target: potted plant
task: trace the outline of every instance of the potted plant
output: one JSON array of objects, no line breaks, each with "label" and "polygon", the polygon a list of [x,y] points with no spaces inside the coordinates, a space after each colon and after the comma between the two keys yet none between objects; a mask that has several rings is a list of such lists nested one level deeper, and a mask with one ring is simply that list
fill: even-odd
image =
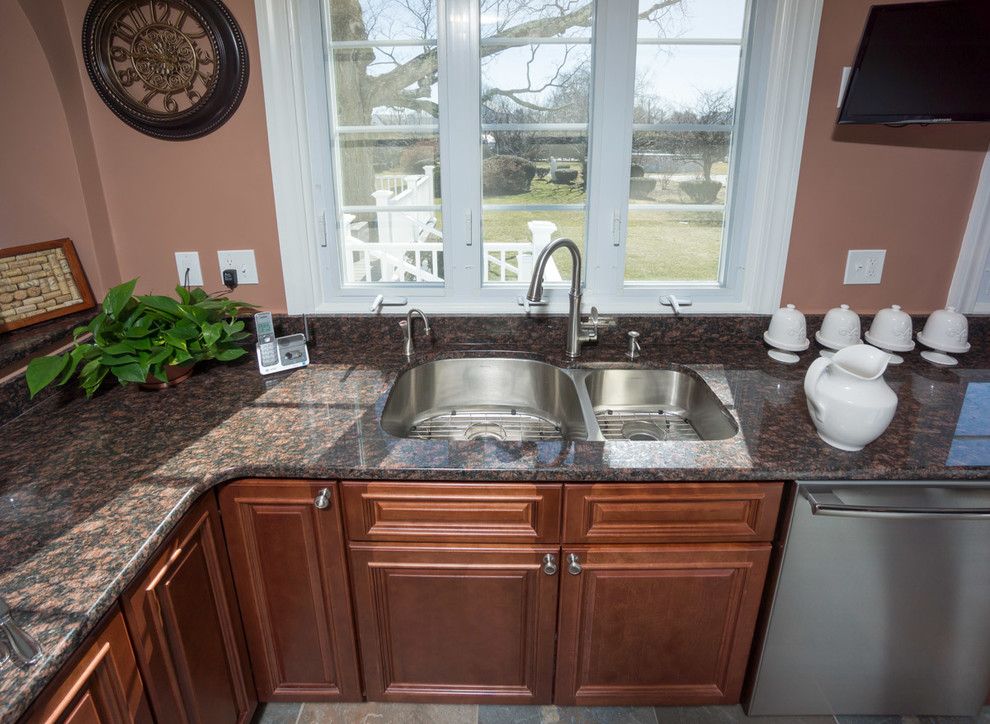
[{"label": "potted plant", "polygon": [[[62,386],[77,374],[87,397],[92,396],[109,375],[123,384],[134,383],[150,387],[172,386],[188,377],[197,362],[209,360],[231,361],[248,353],[241,343],[251,335],[244,331],[245,322],[237,318],[238,312],[254,305],[210,296],[200,288],[188,290],[181,286],[176,287],[177,298],[155,295],[134,296],[135,279],[110,289],[102,302],[102,310],[87,324],[73,329],[74,347],[64,354],[36,358],[28,364],[26,380],[32,397],[54,382]],[[79,341],[87,333],[93,335],[90,339]]]}]

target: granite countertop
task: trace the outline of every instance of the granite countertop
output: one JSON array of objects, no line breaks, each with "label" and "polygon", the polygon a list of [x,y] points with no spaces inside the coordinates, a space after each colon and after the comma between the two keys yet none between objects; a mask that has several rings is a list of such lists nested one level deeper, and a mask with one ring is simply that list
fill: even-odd
[{"label": "granite countertop", "polygon": [[[379,418],[392,382],[405,366],[394,318],[314,319],[313,365],[291,373],[261,378],[251,358],[229,365],[203,365],[189,381],[170,391],[146,392],[133,387],[110,388],[88,401],[69,391],[54,394],[0,427],[0,591],[14,607],[16,619],[41,640],[46,658],[26,671],[8,663],[0,666],[0,722],[14,721],[71,655],[202,492],[223,481],[245,476],[344,479],[595,481],[862,479],[990,479],[990,353],[984,319],[971,327],[972,350],[955,369],[935,368],[911,353],[904,365],[889,368],[885,378],[900,398],[891,428],[876,442],[857,454],[838,451],[820,441],[808,416],[802,387],[804,372],[818,350],[814,345],[793,367],[771,362],[759,337],[766,319],[715,317],[700,321],[672,321],[668,318],[620,318],[618,330],[606,332],[598,347],[588,347],[579,365],[623,365],[624,330],[641,330],[644,366],[688,365],[702,375],[730,408],[741,430],[730,440],[695,443],[609,442],[426,442],[395,438],[380,429]],[[416,358],[418,363],[436,356],[522,354],[564,365],[562,320],[444,318],[435,321],[436,343]],[[296,321],[281,320],[285,330]]]}]

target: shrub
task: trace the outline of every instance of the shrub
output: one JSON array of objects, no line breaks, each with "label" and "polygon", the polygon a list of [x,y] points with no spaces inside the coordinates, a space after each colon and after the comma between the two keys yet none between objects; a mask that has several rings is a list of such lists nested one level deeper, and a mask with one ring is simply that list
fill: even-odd
[{"label": "shrub", "polygon": [[632,164],[630,174],[631,178],[641,178],[645,176],[645,171],[642,165],[636,164]]},{"label": "shrub", "polygon": [[691,181],[685,181],[680,183],[680,188],[694,203],[705,204],[710,204],[715,202],[722,187],[721,183],[717,181],[708,181],[701,179]]},{"label": "shrub", "polygon": [[530,162],[523,158],[515,156],[494,156],[483,161],[483,182],[485,194],[494,195],[510,195],[523,194],[529,192],[531,183],[536,173],[536,167]]},{"label": "shrub", "polygon": [[422,174],[424,165],[438,165],[437,152],[436,145],[431,143],[420,143],[406,147],[402,151],[399,157],[398,166],[403,173],[414,174]]},{"label": "shrub", "polygon": [[571,184],[578,178],[578,171],[569,169],[557,169],[554,179],[550,179],[555,183],[562,184]]},{"label": "shrub", "polygon": [[630,180],[630,194],[633,198],[642,199],[647,199],[654,190],[656,186],[656,180],[651,178],[633,176]]}]

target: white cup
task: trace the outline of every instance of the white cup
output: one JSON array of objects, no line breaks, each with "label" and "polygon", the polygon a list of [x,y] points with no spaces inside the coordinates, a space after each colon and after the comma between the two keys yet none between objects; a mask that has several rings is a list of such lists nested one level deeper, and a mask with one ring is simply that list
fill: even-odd
[{"label": "white cup", "polygon": [[898,352],[906,352],[914,348],[914,343],[912,337],[912,321],[910,315],[901,310],[901,306],[895,304],[890,307],[879,310],[874,317],[866,336],[867,342],[882,349]]},{"label": "white cup", "polygon": [[860,319],[857,313],[849,308],[848,304],[843,304],[838,307],[830,309],[826,314],[816,339],[825,346],[837,350],[860,343],[861,326]]},{"label": "white cup", "polygon": [[923,331],[918,334],[918,340],[928,347],[945,352],[956,353],[963,353],[971,349],[968,340],[968,323],[967,318],[950,305],[943,309],[933,311],[926,321]]},{"label": "white cup", "polygon": [[809,345],[806,329],[806,322],[804,314],[797,310],[793,304],[788,304],[774,312],[771,318],[768,329],[764,336],[765,341],[772,346],[787,351],[804,351]]}]

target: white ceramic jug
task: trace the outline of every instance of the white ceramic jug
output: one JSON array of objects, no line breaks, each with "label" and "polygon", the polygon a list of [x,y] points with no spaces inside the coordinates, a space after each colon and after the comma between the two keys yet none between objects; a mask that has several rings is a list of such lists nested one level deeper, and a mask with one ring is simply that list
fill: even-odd
[{"label": "white ceramic jug", "polygon": [[811,363],[805,378],[804,386],[809,412],[821,438],[830,445],[846,451],[858,451],[881,435],[891,422],[898,402],[896,395],[882,378],[891,355],[870,345],[858,344],[839,350],[832,358],[820,358]]}]

